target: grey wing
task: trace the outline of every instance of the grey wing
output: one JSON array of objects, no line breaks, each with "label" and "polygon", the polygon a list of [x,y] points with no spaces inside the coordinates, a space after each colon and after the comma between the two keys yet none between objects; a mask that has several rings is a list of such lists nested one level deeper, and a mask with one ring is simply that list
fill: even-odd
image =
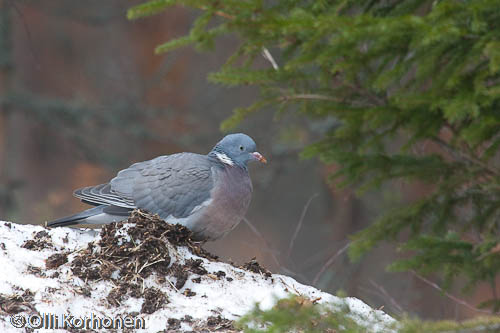
[{"label": "grey wing", "polygon": [[183,153],[165,156],[161,156],[146,162],[136,163],[127,169],[120,171],[116,177],[110,183],[112,192],[122,199],[122,203],[133,201],[135,207],[147,210],[153,213],[157,213],[163,220],[171,216],[177,218],[183,218],[188,216],[196,210],[196,208],[208,203],[213,188],[212,165],[206,156],[189,153]]},{"label": "grey wing", "polygon": [[131,209],[136,208],[134,201],[129,198],[123,197],[114,192],[111,187],[111,183],[107,183],[94,186],[86,187],[78,189],[74,191],[74,196],[89,204],[94,205],[110,205],[125,208],[129,208]]}]

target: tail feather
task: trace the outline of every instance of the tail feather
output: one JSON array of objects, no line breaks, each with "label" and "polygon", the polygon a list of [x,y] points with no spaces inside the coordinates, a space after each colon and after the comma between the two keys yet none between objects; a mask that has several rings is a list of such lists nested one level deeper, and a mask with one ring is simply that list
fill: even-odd
[{"label": "tail feather", "polygon": [[83,220],[96,215],[103,213],[105,205],[101,205],[96,207],[88,209],[79,213],[57,219],[46,224],[49,227],[54,227],[67,226],[76,225],[81,223],[85,223]]}]

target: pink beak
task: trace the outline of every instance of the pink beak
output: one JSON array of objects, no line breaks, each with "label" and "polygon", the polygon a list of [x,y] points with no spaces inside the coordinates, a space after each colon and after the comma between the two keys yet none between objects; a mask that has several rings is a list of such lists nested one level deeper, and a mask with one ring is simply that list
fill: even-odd
[{"label": "pink beak", "polygon": [[253,152],[252,154],[254,157],[254,158],[263,163],[267,163],[267,161],[261,154],[257,152]]}]

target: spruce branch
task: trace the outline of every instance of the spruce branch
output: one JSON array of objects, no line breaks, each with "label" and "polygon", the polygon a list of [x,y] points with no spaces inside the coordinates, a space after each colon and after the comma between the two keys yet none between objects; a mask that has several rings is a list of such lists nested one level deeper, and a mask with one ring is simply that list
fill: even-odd
[{"label": "spruce branch", "polygon": [[291,95],[285,95],[281,96],[276,99],[279,102],[285,102],[293,100],[317,100],[328,101],[337,102],[339,103],[343,101],[339,99],[331,96],[322,95],[318,94],[293,94]]},{"label": "spruce branch", "polygon": [[465,153],[462,151],[456,149],[452,146],[443,140],[437,137],[432,137],[431,140],[436,143],[453,156],[457,160],[464,162],[468,164],[472,164],[480,167],[487,173],[491,175],[496,177],[500,176],[499,171],[489,166],[478,159]]},{"label": "spruce branch", "polygon": [[[498,274],[498,265],[489,257],[474,263],[471,270],[471,257],[480,256],[481,248],[487,248],[490,237],[498,237],[496,198],[500,187],[500,168],[495,164],[498,156],[500,124],[497,109],[500,104],[498,81],[500,74],[500,45],[495,38],[499,29],[496,24],[500,18],[496,1],[472,2],[437,2],[423,6],[421,2],[411,0],[382,5],[378,1],[330,3],[279,1],[264,5],[260,2],[217,2],[173,0],[155,0],[175,3],[205,11],[187,36],[164,46],[168,51],[185,44],[212,45],[215,36],[233,34],[241,40],[240,45],[219,72],[210,75],[209,80],[229,86],[251,85],[261,89],[261,97],[249,107],[236,109],[231,117],[223,123],[222,128],[234,127],[254,112],[276,106],[279,112],[293,103],[300,114],[314,118],[338,115],[335,125],[320,130],[302,127],[318,138],[318,143],[307,147],[303,157],[316,157],[338,167],[329,175],[342,181],[341,185],[360,189],[379,188],[384,193],[394,180],[430,184],[429,190],[393,211],[378,211],[382,217],[355,235],[354,241],[334,253],[315,276],[315,283],[348,247],[352,257],[357,257],[384,241],[397,241],[406,231],[410,231],[406,242],[415,244],[410,257],[424,270],[445,274],[450,281],[463,276],[465,284],[473,287]],[[461,235],[466,231],[477,232],[480,237],[474,247],[460,247],[460,242],[447,239],[453,231]],[[212,17],[222,17],[223,27],[216,31],[208,30]],[[271,64],[265,69],[254,66],[261,55]],[[432,143],[417,153],[406,150],[421,143]],[[289,254],[302,225],[300,220],[288,248]],[[448,257],[443,248],[458,246],[460,251]],[[425,231],[431,241],[423,242],[420,231]],[[453,274],[443,264],[447,259],[452,264]],[[412,265],[400,265],[402,270],[415,269]],[[446,137],[440,135],[446,128],[451,130]],[[425,254],[426,260],[421,260],[420,251]]]},{"label": "spruce branch", "polygon": [[[263,46],[262,49],[262,56],[272,64],[273,69],[278,70],[279,70],[279,66],[270,52],[267,48]],[[214,12],[215,15],[226,18],[226,19],[233,20],[234,20],[236,16],[230,15],[222,11],[219,10]],[[207,10],[207,7],[205,7],[201,6],[200,9],[205,10]]]},{"label": "spruce branch", "polygon": [[353,91],[359,94],[360,96],[365,97],[370,100],[371,100],[374,106],[385,106],[389,104],[386,96],[380,98],[377,94],[373,93],[368,89],[363,87],[361,83],[357,80],[354,81],[356,82],[352,83],[346,81],[343,83]]}]

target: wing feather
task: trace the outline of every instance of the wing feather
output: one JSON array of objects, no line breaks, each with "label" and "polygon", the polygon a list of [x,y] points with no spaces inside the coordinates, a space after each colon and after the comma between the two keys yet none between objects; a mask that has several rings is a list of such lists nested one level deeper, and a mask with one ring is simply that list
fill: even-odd
[{"label": "wing feather", "polygon": [[104,205],[114,205],[119,207],[128,208],[136,208],[133,200],[128,199],[121,196],[117,194],[111,189],[111,185],[108,183],[94,186],[86,187],[80,189],[74,190],[74,196],[82,200],[93,204]]},{"label": "wing feather", "polygon": [[210,199],[210,193],[213,187],[212,164],[207,156],[189,153],[183,153],[165,156],[161,156],[150,161],[134,164],[129,168],[119,172],[117,176],[110,182],[111,190],[122,198],[133,201],[136,207],[158,214],[163,218],[171,217],[180,218],[187,217],[195,208]]},{"label": "wing feather", "polygon": [[121,171],[108,183],[82,188],[75,191],[74,195],[85,202],[96,205],[105,205],[128,209],[141,208],[158,214],[163,218],[171,217],[180,218],[186,217],[210,199],[210,193],[213,187],[212,168],[213,166],[207,156],[189,153],[176,154],[158,157],[152,160],[136,163]]}]

